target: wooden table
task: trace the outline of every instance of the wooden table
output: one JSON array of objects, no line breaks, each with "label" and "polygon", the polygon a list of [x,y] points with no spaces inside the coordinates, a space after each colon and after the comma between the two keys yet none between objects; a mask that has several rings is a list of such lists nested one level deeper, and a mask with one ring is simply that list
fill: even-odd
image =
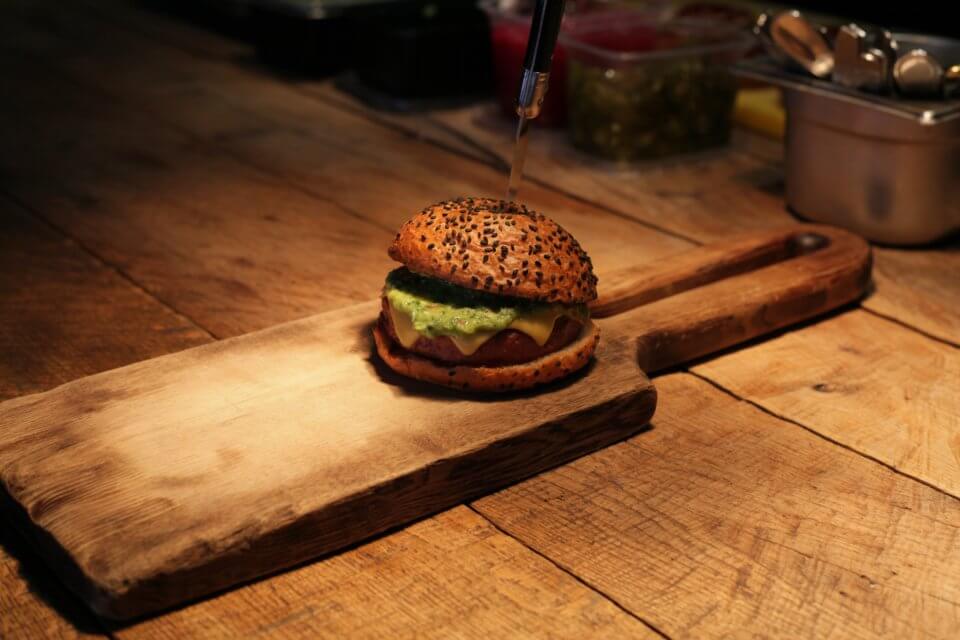
[{"label": "wooden table", "polygon": [[[955,242],[924,250],[875,249],[875,289],[861,305],[655,379],[662,400],[651,431],[548,473],[325,559],[151,619],[120,627],[95,618],[70,595],[6,522],[0,530],[0,636],[241,637],[418,637],[958,637],[960,616],[960,245]],[[510,128],[486,106],[421,116],[392,116],[370,111],[323,82],[287,80],[259,67],[248,46],[118,0],[54,3],[2,0],[0,15],[0,399],[37,392],[82,376],[374,297],[390,264],[384,250],[396,226],[425,204],[457,195],[498,195],[504,187]],[[561,135],[536,132],[523,199],[566,224],[594,256],[599,275],[741,231],[780,225],[792,219],[784,210],[778,146],[741,136],[729,151],[624,171],[591,162],[570,149]]]}]

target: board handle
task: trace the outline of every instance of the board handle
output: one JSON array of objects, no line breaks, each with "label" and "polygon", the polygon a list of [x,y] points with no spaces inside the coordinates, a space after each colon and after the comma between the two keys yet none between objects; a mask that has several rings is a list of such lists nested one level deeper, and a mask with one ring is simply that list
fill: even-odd
[{"label": "board handle", "polygon": [[642,370],[651,373],[678,365],[819,315],[863,296],[869,287],[872,258],[869,243],[853,233],[823,225],[795,225],[785,228],[741,235],[732,239],[692,249],[652,265],[636,267],[606,274],[601,284],[601,296],[590,306],[596,317],[610,317],[602,325],[637,337],[637,356]]}]

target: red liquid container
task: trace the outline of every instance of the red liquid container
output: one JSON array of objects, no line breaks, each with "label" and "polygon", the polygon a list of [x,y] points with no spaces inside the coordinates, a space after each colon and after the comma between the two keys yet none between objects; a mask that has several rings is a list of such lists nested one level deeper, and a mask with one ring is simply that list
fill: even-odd
[{"label": "red liquid container", "polygon": [[[516,104],[524,59],[530,27],[530,16],[503,11],[486,5],[487,13],[490,19],[490,28],[494,69],[494,82],[496,96],[502,112],[511,117],[516,117]],[[562,126],[566,118],[566,54],[562,45],[558,44],[555,49],[550,78],[550,83],[537,123],[543,126]]]},{"label": "red liquid container", "polygon": [[[501,8],[497,0],[492,0],[481,5],[489,17],[494,68],[494,81],[497,100],[502,112],[511,118],[516,116],[516,103],[531,21],[530,13]],[[652,19],[668,10],[668,3],[648,2],[635,6],[612,0],[568,0],[565,14],[561,27],[561,33],[573,33],[598,21],[616,20],[621,17],[642,15]],[[563,127],[567,119],[566,95],[567,91],[568,55],[562,41],[557,43],[552,64],[549,89],[545,97],[541,113],[537,120],[539,126]]]}]

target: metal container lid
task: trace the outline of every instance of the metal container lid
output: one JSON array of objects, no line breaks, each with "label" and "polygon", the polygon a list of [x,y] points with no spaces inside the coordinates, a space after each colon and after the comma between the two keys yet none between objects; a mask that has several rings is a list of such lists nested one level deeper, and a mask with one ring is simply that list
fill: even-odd
[{"label": "metal container lid", "polygon": [[[856,90],[828,81],[787,70],[769,58],[752,58],[740,62],[733,67],[733,72],[744,77],[766,82],[807,95],[814,95],[832,100],[830,120],[842,120],[844,128],[853,125],[860,134],[899,138],[901,133],[909,133],[912,138],[928,136],[918,130],[918,124],[928,135],[951,136],[960,135],[960,98],[933,100],[904,99],[896,96],[874,94]],[[910,34],[893,34],[901,46],[908,48],[923,48],[942,60],[960,61],[960,41],[941,37]]]}]

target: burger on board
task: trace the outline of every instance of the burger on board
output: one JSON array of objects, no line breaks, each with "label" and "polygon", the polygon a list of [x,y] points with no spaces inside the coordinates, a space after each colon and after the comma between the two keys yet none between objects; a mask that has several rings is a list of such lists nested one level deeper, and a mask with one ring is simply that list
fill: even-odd
[{"label": "burger on board", "polygon": [[599,339],[599,328],[590,320],[587,303],[597,298],[597,280],[589,257],[571,235],[551,219],[515,203],[492,199],[460,198],[426,208],[402,226],[388,252],[391,257],[404,265],[388,274],[382,297],[382,310],[374,332],[377,351],[387,365],[400,374],[436,384],[473,391],[507,391],[527,388],[569,375],[589,363]]}]

